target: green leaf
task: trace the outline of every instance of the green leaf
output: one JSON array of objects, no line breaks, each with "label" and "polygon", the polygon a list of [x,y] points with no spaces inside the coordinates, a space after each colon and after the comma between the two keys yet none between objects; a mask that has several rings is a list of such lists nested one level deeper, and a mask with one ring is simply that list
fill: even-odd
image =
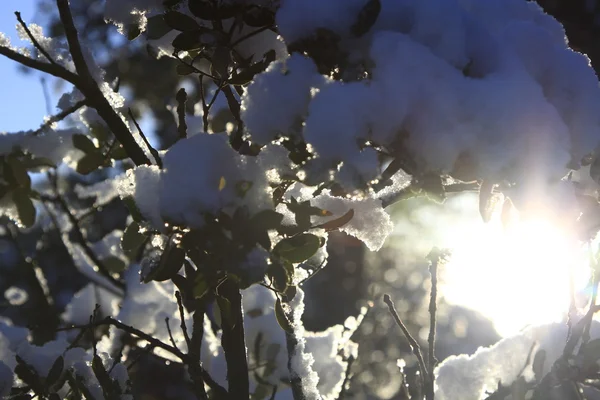
[{"label": "green leaf", "polygon": [[215,4],[211,2],[201,1],[196,0],[188,2],[189,8],[193,15],[201,19],[208,20],[221,20],[231,18],[243,9],[243,7],[236,4],[219,3]]},{"label": "green leaf", "polygon": [[164,21],[163,15],[156,15],[151,17],[147,21],[146,32],[148,40],[155,40],[159,39],[165,35],[173,29]]},{"label": "green leaf", "polygon": [[144,221],[144,218],[136,204],[133,197],[132,196],[128,196],[122,199],[124,203],[128,209],[134,221],[139,222],[137,223]]},{"label": "green leaf", "polygon": [[268,210],[263,210],[257,213],[251,218],[250,222],[251,226],[256,227],[262,230],[276,229],[279,228],[283,219],[284,215],[275,211],[267,209]]},{"label": "green leaf", "polygon": [[79,174],[86,175],[94,171],[104,164],[104,158],[101,154],[97,153],[89,153],[80,159],[77,164],[76,170]]},{"label": "green leaf", "polygon": [[200,31],[191,31],[189,32],[183,32],[176,36],[172,43],[173,47],[176,49],[184,51],[192,50],[201,48],[203,45],[200,39]]},{"label": "green leaf", "polygon": [[29,196],[29,190],[24,188],[16,188],[12,193],[12,199],[16,207],[20,222],[23,226],[27,227],[31,227],[35,223],[36,215],[36,210],[30,197]]},{"label": "green leaf", "polygon": [[293,263],[299,263],[305,261],[317,252],[320,246],[320,239],[316,235],[305,233],[290,238],[284,239],[277,243],[277,244],[273,250],[273,253]]},{"label": "green leaf", "polygon": [[121,160],[125,159],[129,157],[127,153],[124,148],[120,145],[118,145],[113,148],[109,153],[109,157],[115,160]]},{"label": "green leaf", "polygon": [[359,13],[357,18],[355,22],[351,27],[351,31],[354,36],[358,37],[362,36],[367,33],[376,22],[378,17],[381,10],[381,5],[380,0],[369,0],[363,7]]},{"label": "green leaf", "polygon": [[104,265],[109,272],[114,273],[120,273],[126,269],[127,265],[125,262],[118,257],[114,256],[110,256],[103,258],[101,261],[102,265]]},{"label": "green leaf", "polygon": [[161,282],[170,279],[177,274],[183,265],[185,258],[185,250],[182,248],[170,243],[162,254],[158,264],[144,279],[144,283],[147,283],[153,280]]},{"label": "green leaf", "polygon": [[64,367],[64,358],[60,355],[55,361],[49,371],[46,378],[46,384],[47,386],[51,386],[58,381],[63,371]]},{"label": "green leaf", "polygon": [[181,76],[185,76],[193,73],[196,72],[195,68],[187,64],[183,63],[179,63],[178,65],[177,63],[176,70],[177,74]]},{"label": "green leaf", "polygon": [[228,82],[233,85],[243,85],[249,83],[253,79],[256,74],[263,72],[276,57],[276,54],[274,50],[270,50],[264,55],[262,60],[257,62],[242,70],[238,73],[233,75]]},{"label": "green leaf", "polygon": [[194,280],[193,294],[194,298],[198,299],[203,297],[203,296],[207,294],[210,288],[209,284],[205,277],[201,274],[197,274]]},{"label": "green leaf", "polygon": [[125,230],[121,239],[121,247],[125,252],[134,251],[136,250],[144,243],[148,236],[145,234],[140,232],[140,228],[139,224],[134,220]]},{"label": "green leaf", "polygon": [[184,32],[194,31],[200,28],[199,24],[197,23],[195,19],[189,16],[179,12],[175,11],[168,11],[163,17],[166,24],[170,27],[176,30]]},{"label": "green leaf", "polygon": [[276,319],[281,328],[285,331],[289,333],[293,333],[294,329],[292,325],[287,317],[282,305],[281,300],[277,298],[275,306],[275,313]]},{"label": "green leaf", "polygon": [[112,379],[106,370],[100,357],[96,354],[94,354],[92,362],[92,369],[104,393],[105,397],[110,398],[115,398],[110,395],[120,394],[120,387],[117,382]]},{"label": "green leaf", "polygon": [[17,362],[17,364],[14,370],[15,374],[26,384],[32,388],[35,393],[43,393],[44,390],[42,382],[40,378],[35,369],[24,361],[20,356],[16,355],[15,357]]},{"label": "green leaf", "polygon": [[24,164],[15,156],[8,156],[6,161],[12,175],[16,182],[21,186],[25,188],[30,188],[31,184],[31,180],[26,169]]},{"label": "green leaf", "polygon": [[243,15],[243,19],[245,24],[249,26],[259,28],[259,27],[268,26],[274,25],[275,21],[274,16],[274,12],[264,7],[255,7],[244,11]]},{"label": "green leaf", "polygon": [[87,154],[98,153],[98,149],[90,138],[83,134],[75,134],[72,136],[72,140],[74,147],[78,149]]},{"label": "green leaf", "polygon": [[235,321],[232,310],[231,302],[226,298],[221,296],[217,296],[217,303],[219,311],[220,311],[221,323],[227,322],[230,327],[235,327]]},{"label": "green leaf", "polygon": [[127,37],[129,41],[132,41],[138,37],[141,33],[142,32],[139,25],[136,23],[133,24],[129,24],[127,32]]}]

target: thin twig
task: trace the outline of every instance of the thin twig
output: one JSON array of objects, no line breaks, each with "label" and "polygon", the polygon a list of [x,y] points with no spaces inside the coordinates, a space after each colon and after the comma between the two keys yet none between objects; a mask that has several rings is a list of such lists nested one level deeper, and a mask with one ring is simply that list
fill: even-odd
[{"label": "thin twig", "polygon": [[175,294],[179,310],[181,322],[180,327],[189,350],[191,346],[191,341],[190,337],[188,333],[187,327],[185,323],[185,316],[183,302],[182,297],[179,291],[176,291]]},{"label": "thin twig", "polygon": [[400,328],[408,341],[410,346],[413,353],[417,358],[421,375],[425,379],[428,375],[428,373],[425,362],[422,355],[420,347],[418,343],[412,336],[400,318],[397,312],[389,294],[384,294],[383,300],[387,305],[390,313],[393,317],[396,323]]},{"label": "thin twig", "polygon": [[[79,225],[79,221],[70,210],[69,206],[59,193],[56,178],[53,174],[47,173],[48,178],[55,194],[55,198],[72,225],[75,238],[79,245],[81,245],[83,250],[86,255],[94,264],[102,275],[118,288],[122,290],[125,288],[125,284],[121,281],[113,277],[109,270],[103,264],[95,253],[88,244]],[[42,196],[42,200],[44,200],[44,196]]]},{"label": "thin twig", "polygon": [[75,112],[81,108],[87,105],[87,100],[85,99],[76,103],[72,106],[52,116],[41,126],[37,130],[33,132],[33,135],[38,135],[44,132],[48,127],[54,123],[61,121],[71,114]]},{"label": "thin twig", "polygon": [[165,317],[165,322],[170,340],[173,347],[178,348],[174,339],[172,333],[169,322],[169,317]]},{"label": "thin twig", "polygon": [[438,361],[435,356],[435,344],[436,322],[437,300],[437,280],[438,260],[432,261],[429,268],[431,276],[431,288],[429,308],[430,319],[430,323],[428,341],[428,369],[431,373],[435,367],[435,366]]},{"label": "thin twig", "polygon": [[40,44],[30,31],[26,23],[22,20],[20,11],[14,11],[18,21],[23,28],[30,39],[35,48],[52,64],[57,65],[57,64]]},{"label": "thin twig", "polygon": [[128,108],[128,113],[145,144],[155,159],[156,164],[162,169],[162,161],[158,152],[157,150],[152,147],[142,130],[134,116],[132,112],[131,108]]}]

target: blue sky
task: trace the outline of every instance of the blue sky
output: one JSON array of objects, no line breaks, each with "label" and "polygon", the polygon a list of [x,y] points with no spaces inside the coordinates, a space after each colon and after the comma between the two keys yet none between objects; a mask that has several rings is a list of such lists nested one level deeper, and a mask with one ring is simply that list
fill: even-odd
[{"label": "blue sky", "polygon": [[[19,71],[18,64],[0,55],[0,81],[2,89],[0,91],[0,132],[11,132],[37,128],[43,121],[43,117],[47,114],[42,87],[40,82],[41,74],[37,73],[24,74]],[[12,44],[25,44],[18,39],[15,28],[16,22],[15,11],[20,11],[24,20],[29,23],[33,22],[43,24],[36,9],[37,0],[0,0],[0,31],[11,37]],[[50,105],[52,113],[56,112],[54,107],[56,102],[51,92],[54,103]],[[52,81],[47,81],[50,93]]]}]

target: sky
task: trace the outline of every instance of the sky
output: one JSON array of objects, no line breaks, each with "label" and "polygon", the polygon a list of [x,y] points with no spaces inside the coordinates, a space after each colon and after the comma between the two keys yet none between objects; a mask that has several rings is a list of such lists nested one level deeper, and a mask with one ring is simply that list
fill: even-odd
[{"label": "sky", "polygon": [[[40,79],[42,75],[36,72],[28,74],[22,74],[17,63],[0,55],[0,81],[2,89],[0,93],[0,132],[13,132],[38,128],[47,114],[43,91]],[[37,0],[0,0],[0,31],[6,34],[11,38],[11,42],[16,45],[26,45],[20,41],[17,36],[15,26],[17,22],[14,12],[19,10],[25,22],[30,23],[34,22],[42,24],[36,9]],[[55,108],[56,98],[50,106],[52,113],[56,113]],[[49,91],[51,92],[51,81],[48,81]]]}]

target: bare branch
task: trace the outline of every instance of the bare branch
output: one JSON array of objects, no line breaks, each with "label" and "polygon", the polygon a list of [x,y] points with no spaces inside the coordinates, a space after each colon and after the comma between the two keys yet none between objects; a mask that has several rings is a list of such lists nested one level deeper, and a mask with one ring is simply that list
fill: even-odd
[{"label": "bare branch", "polygon": [[52,124],[61,121],[87,104],[87,100],[84,99],[76,103],[72,106],[51,117],[39,128],[33,132],[34,135],[38,135],[42,133]]},{"label": "bare branch", "polygon": [[400,328],[408,341],[410,346],[413,353],[417,358],[421,374],[421,375],[425,380],[429,375],[418,343],[412,336],[400,318],[397,312],[389,294],[384,294],[383,300],[387,305],[390,313],[393,317],[396,323]]}]

